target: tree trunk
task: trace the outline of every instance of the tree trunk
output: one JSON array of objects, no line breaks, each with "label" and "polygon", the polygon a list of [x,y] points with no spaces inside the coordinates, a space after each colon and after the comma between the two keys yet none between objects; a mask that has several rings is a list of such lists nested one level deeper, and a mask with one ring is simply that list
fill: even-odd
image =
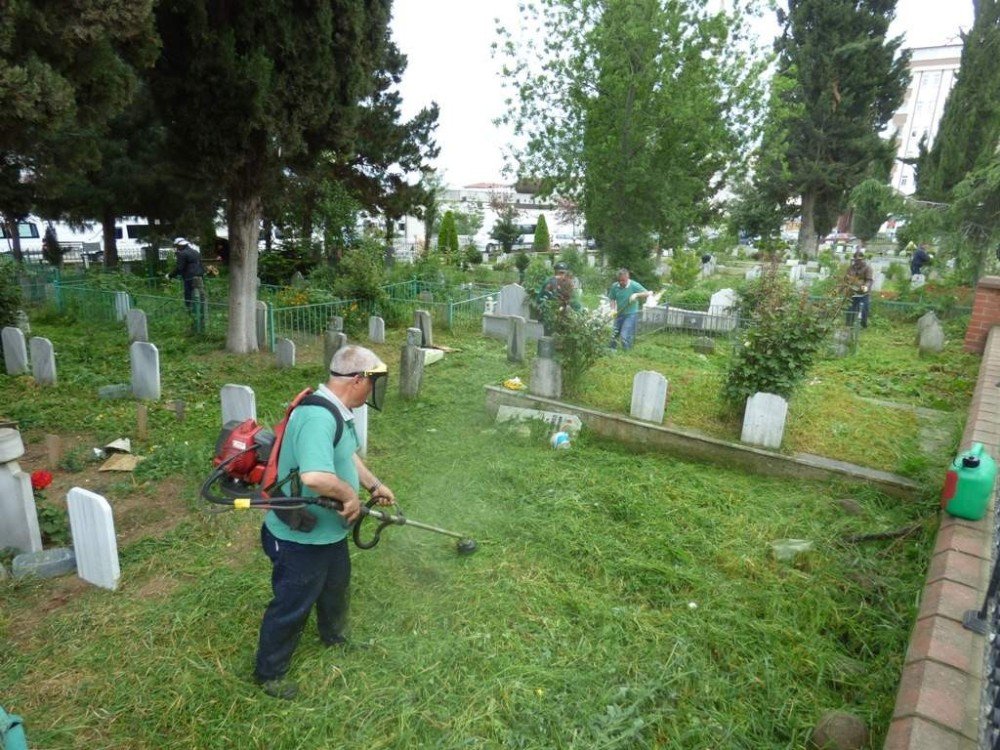
[{"label": "tree trunk", "polygon": [[113,210],[110,206],[105,206],[102,212],[102,230],[104,247],[103,250],[103,258],[104,266],[109,269],[117,268],[119,259],[118,256],[115,231],[115,224],[116,216]]},{"label": "tree trunk", "polygon": [[23,263],[23,254],[21,249],[20,238],[18,230],[19,219],[17,217],[9,218],[4,216],[3,220],[12,254],[13,260],[18,263]]},{"label": "tree trunk", "polygon": [[818,244],[818,236],[815,229],[815,222],[814,211],[816,199],[816,194],[811,192],[801,195],[801,223],[798,238],[798,248],[803,257],[809,258],[817,256]]},{"label": "tree trunk", "polygon": [[226,346],[229,352],[241,354],[258,351],[256,325],[257,278],[258,258],[258,239],[262,208],[260,193],[233,194],[237,191],[231,191],[228,200],[228,222],[230,245],[229,286],[229,315]]}]

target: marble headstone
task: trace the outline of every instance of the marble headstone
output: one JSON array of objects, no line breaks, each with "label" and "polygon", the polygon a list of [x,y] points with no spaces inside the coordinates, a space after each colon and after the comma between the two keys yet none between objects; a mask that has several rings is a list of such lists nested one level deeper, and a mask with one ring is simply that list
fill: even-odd
[{"label": "marble headstone", "polygon": [[161,389],[158,348],[153,344],[148,342],[134,342],[130,347],[131,378],[132,392],[137,399],[144,400],[159,400],[161,395]]},{"label": "marble headstone", "polygon": [[27,349],[24,333],[18,327],[9,326],[3,328],[1,333],[6,373],[10,375],[19,375],[29,372],[29,365]]},{"label": "marble headstone", "polygon": [[291,368],[295,367],[296,349],[295,342],[287,338],[279,338],[276,343],[276,359],[278,368]]},{"label": "marble headstone", "polygon": [[29,474],[22,471],[17,461],[24,453],[24,447],[19,432],[12,428],[0,428],[0,549],[11,547],[22,552],[36,552],[42,550],[42,545],[35,503]]},{"label": "marble headstone", "polygon": [[255,396],[253,389],[248,386],[235,384],[226,384],[220,390],[222,421],[223,427],[231,421],[242,422],[248,419],[257,419]]},{"label": "marble headstone", "polygon": [[133,343],[137,341],[146,342],[150,341],[149,340],[146,312],[140,309],[136,308],[128,311],[126,317],[129,338],[129,342]]},{"label": "marble headstone", "polygon": [[421,332],[422,340],[421,347],[434,347],[433,338],[432,317],[430,312],[423,310],[416,310],[414,314],[414,328],[418,328]]},{"label": "marble headstone", "polygon": [[634,418],[653,422],[658,424],[663,421],[668,389],[668,380],[661,374],[654,371],[641,371],[634,376],[633,383],[630,415]]},{"label": "marble headstone", "polygon": [[384,319],[378,316],[369,316],[369,322],[368,335],[369,339],[372,343],[381,344],[385,344],[385,323]]},{"label": "marble headstone", "polygon": [[57,381],[55,356],[52,343],[49,339],[40,337],[32,337],[29,342],[32,373],[36,382],[41,385],[55,385]]},{"label": "marble headstone", "polygon": [[526,319],[517,315],[513,315],[508,318],[509,324],[507,343],[507,360],[510,362],[523,362],[525,357],[526,341]]},{"label": "marble headstone", "polygon": [[787,401],[778,395],[767,393],[759,392],[747,399],[741,438],[741,442],[776,449],[780,448],[784,430],[788,407]]},{"label": "marble headstone", "polygon": [[257,301],[255,305],[255,319],[257,346],[259,351],[267,351],[270,347],[270,343],[268,325],[268,306],[266,302],[262,301]]},{"label": "marble headstone", "polygon": [[98,586],[112,590],[116,589],[120,576],[120,569],[112,508],[104,497],[85,489],[74,487],[67,494],[69,517],[78,574],[80,578]]}]

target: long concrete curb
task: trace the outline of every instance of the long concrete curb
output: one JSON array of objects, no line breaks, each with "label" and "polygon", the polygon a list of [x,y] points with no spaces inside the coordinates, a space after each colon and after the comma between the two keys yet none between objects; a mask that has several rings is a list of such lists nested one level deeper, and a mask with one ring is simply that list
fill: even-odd
[{"label": "long concrete curb", "polygon": [[873,486],[885,494],[909,500],[916,499],[924,488],[909,479],[890,473],[809,454],[787,455],[621,416],[602,412],[518,391],[512,391],[488,384],[485,388],[487,412],[495,416],[500,405],[504,405],[570,414],[578,417],[585,426],[596,434],[624,442],[654,447],[681,458],[739,468],[765,475],[824,481],[840,480]]}]

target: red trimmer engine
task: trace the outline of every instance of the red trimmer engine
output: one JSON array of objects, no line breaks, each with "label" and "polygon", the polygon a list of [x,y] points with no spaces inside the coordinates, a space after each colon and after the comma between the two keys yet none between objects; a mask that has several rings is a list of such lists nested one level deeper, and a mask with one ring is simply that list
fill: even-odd
[{"label": "red trimmer engine", "polygon": [[274,433],[258,424],[252,418],[241,422],[231,421],[224,426],[217,440],[212,466],[218,467],[225,462],[224,472],[229,478],[251,486],[260,485],[275,441]]}]

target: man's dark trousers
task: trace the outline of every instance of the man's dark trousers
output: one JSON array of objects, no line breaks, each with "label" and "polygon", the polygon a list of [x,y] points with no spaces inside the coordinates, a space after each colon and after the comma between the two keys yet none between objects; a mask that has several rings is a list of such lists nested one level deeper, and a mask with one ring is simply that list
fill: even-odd
[{"label": "man's dark trousers", "polygon": [[286,673],[312,607],[315,602],[320,639],[330,645],[343,641],[349,606],[349,586],[351,567],[347,538],[333,544],[308,545],[278,539],[263,525],[260,539],[264,550],[272,562],[272,586],[274,597],[268,606],[263,619],[256,661],[256,677],[260,682],[280,678]]}]

